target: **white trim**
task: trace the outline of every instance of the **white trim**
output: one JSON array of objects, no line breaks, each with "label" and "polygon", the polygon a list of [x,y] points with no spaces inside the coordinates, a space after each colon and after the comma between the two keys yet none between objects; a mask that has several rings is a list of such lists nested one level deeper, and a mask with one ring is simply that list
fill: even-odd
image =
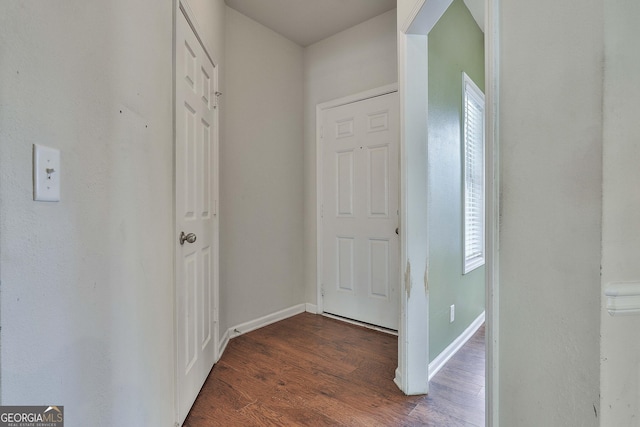
[{"label": "white trim", "polygon": [[218,358],[216,362],[217,363],[221,357],[224,351],[225,351],[230,339],[229,336],[230,330],[226,330],[222,337],[221,336],[221,340],[218,345]]},{"label": "white trim", "polygon": [[[336,99],[317,104],[317,109],[324,110],[361,101],[383,95],[396,92],[398,91],[398,83],[393,83],[388,85],[383,86]],[[318,126],[317,121],[316,124]]]},{"label": "white trim", "polygon": [[401,318],[399,330],[398,367],[394,381],[405,394],[428,394],[429,299],[428,279],[429,261],[429,234],[426,226],[428,222],[429,186],[427,169],[428,161],[428,122],[428,34],[450,6],[453,0],[416,0],[409,16],[398,32],[398,68],[401,110],[401,168],[400,172],[401,192],[400,240],[401,244]]},{"label": "white trim", "polygon": [[408,28],[405,32],[408,34],[413,34],[426,35],[430,32],[453,2],[453,0],[431,0],[427,1],[421,0],[416,3],[416,9],[420,4],[420,8],[416,11],[412,10],[413,17],[409,25],[402,25]]},{"label": "white trim", "polygon": [[322,313],[321,315],[329,318],[347,323],[369,329],[395,336],[398,336],[398,334],[395,330],[388,329],[371,324],[362,322],[355,320],[339,316],[328,313]]},{"label": "white trim", "polygon": [[323,170],[322,155],[322,137],[323,115],[325,110],[336,107],[396,92],[398,91],[398,84],[395,83],[368,90],[355,94],[321,103],[316,105],[316,194],[316,302],[315,313],[319,314],[323,313],[323,299],[322,290],[323,278],[322,274],[323,270],[322,245],[323,245],[322,226],[322,218],[323,214],[322,209],[323,201],[322,174]]},{"label": "white trim", "polygon": [[406,131],[404,125],[406,94],[406,82],[405,84],[407,42],[406,29],[397,32],[398,65],[399,89],[400,119],[400,166],[399,175],[400,191],[399,195],[400,205],[399,225],[400,231],[400,266],[398,274],[398,280],[400,284],[400,319],[398,327],[398,361],[393,381],[400,390],[404,392],[406,388],[407,345],[405,340],[407,328],[407,324],[406,301],[404,297],[406,293],[406,287],[405,280],[407,260],[407,250],[406,246],[407,236],[406,230],[407,216],[406,177],[405,170],[406,166],[405,153],[405,135]]},{"label": "white trim", "polygon": [[478,330],[485,321],[485,312],[483,311],[466,329],[429,364],[429,380],[430,382],[433,378],[445,365],[466,343]]},{"label": "white trim", "polygon": [[229,328],[225,335],[226,335],[231,339],[244,334],[271,324],[288,318],[304,312],[306,311],[306,305],[302,303],[261,317]]},{"label": "white trim", "polygon": [[315,305],[306,303],[307,304],[302,303],[258,318],[229,328],[224,332],[218,345],[218,357],[216,362],[221,358],[231,338],[234,338],[241,335],[299,314],[305,312],[315,313]]},{"label": "white trim", "polygon": [[395,371],[393,380],[397,387],[401,390],[402,390],[403,385],[402,380],[402,376],[400,367],[398,366]]},{"label": "white trim", "polygon": [[316,314],[318,314],[318,309],[317,305],[309,303],[306,303],[305,306],[305,311],[309,313]]},{"label": "white trim", "polygon": [[605,285],[606,309],[611,316],[621,316],[640,315],[640,282],[612,282]]},{"label": "white trim", "polygon": [[[177,39],[177,23],[180,11],[179,6],[180,0],[174,0],[172,7],[174,12],[172,18],[172,62],[171,66],[172,80],[172,97],[171,101],[172,109],[172,162],[171,162],[173,186],[172,191],[172,231],[171,241],[174,242],[174,238],[177,234],[177,216],[175,203],[176,191],[176,184],[175,184],[177,172],[176,163],[176,116],[176,101],[177,97],[176,90],[177,75],[176,71],[177,65],[176,47]],[[172,307],[172,324],[173,328],[172,341],[172,360],[173,374],[172,378],[173,406],[173,418],[175,427],[181,424],[178,419],[179,415],[178,364],[178,338],[177,315],[177,286],[178,282],[177,271],[177,249],[175,244],[172,244]]]},{"label": "white trim", "polygon": [[427,171],[428,159],[428,35],[400,34],[398,50],[400,54],[399,73],[401,80],[401,124],[400,161],[401,205],[400,212],[401,272],[401,321],[399,329],[398,352],[399,376],[395,380],[403,392],[409,395],[428,394],[429,298],[428,280],[429,257],[428,211],[429,201],[429,179]]},{"label": "white trim", "polygon": [[499,293],[500,288],[499,277],[499,246],[500,178],[499,133],[499,76],[500,64],[499,55],[500,49],[499,32],[500,13],[499,15],[500,0],[487,0],[485,4],[485,113],[485,157],[486,191],[485,206],[486,211],[485,248],[486,265],[485,270],[485,310],[487,314],[485,340],[486,344],[485,395],[485,424],[490,427],[499,427]]},{"label": "white trim", "polygon": [[323,110],[322,105],[316,105],[316,137],[315,141],[316,147],[316,181],[315,185],[316,191],[316,297],[317,313],[323,312],[323,255],[322,251],[323,243],[323,231],[322,227],[323,221],[323,202],[322,169],[323,165],[322,158],[322,146],[321,141],[323,137]]},{"label": "white trim", "polygon": [[424,5],[426,0],[417,0],[414,5],[403,24],[398,30],[403,33],[408,33],[411,25],[420,11]]}]

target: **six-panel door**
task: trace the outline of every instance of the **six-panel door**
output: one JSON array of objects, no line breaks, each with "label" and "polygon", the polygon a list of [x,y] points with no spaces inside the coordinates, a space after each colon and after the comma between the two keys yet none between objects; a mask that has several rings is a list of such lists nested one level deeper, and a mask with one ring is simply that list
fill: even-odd
[{"label": "six-panel door", "polygon": [[324,113],[322,136],[322,252],[323,272],[322,277],[323,311],[391,329],[398,330],[398,275],[399,242],[396,230],[398,226],[399,160],[399,121],[397,92],[328,109]]},{"label": "six-panel door", "polygon": [[[176,231],[176,286],[177,394],[179,421],[184,420],[215,361],[217,343],[214,314],[217,248],[216,223],[217,133],[215,99],[216,69],[208,57],[182,13],[178,13],[176,49],[176,140],[175,153]],[[196,240],[179,242],[180,232],[195,234]]]}]

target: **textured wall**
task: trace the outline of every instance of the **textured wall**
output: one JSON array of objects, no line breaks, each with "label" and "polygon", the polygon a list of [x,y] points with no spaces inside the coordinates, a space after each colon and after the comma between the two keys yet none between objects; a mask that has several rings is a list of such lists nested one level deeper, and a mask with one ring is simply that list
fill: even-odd
[{"label": "textured wall", "polygon": [[598,425],[599,386],[600,306],[600,258],[602,197],[602,143],[603,15],[601,1],[563,1],[542,0],[535,2],[501,2],[500,109],[501,204],[499,254],[500,298],[500,425],[508,426]]},{"label": "textured wall", "polygon": [[[2,404],[64,404],[68,425],[143,425],[166,426],[173,425],[173,221],[172,2],[73,0],[50,2],[28,1],[4,2],[0,22],[0,204],[0,275],[2,290]],[[31,191],[31,147],[34,142],[61,149],[61,202],[54,203],[33,202]]]},{"label": "textured wall", "polygon": [[303,48],[232,9],[227,7],[225,40],[226,88],[224,94],[224,125],[221,143],[221,334],[228,328],[304,302],[303,271]]}]

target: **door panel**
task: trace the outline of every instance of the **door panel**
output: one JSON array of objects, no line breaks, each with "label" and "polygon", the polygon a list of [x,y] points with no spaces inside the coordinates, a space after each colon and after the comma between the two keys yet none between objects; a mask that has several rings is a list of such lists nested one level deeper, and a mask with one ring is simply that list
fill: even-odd
[{"label": "door panel", "polygon": [[388,203],[389,199],[389,172],[388,168],[389,156],[389,146],[383,146],[369,149],[368,154],[369,185],[368,188],[369,198],[368,196],[369,205],[368,213],[369,217],[374,217],[387,218],[389,215]]},{"label": "door panel", "polygon": [[396,330],[399,319],[398,294],[399,290],[398,277],[399,240],[395,231],[398,226],[399,115],[397,94],[393,93],[329,109],[324,112],[322,140],[322,198],[323,202],[322,229],[322,241],[323,269],[322,273],[323,311]]},{"label": "door panel", "polygon": [[[178,12],[176,32],[176,142],[175,150],[176,232],[176,292],[177,402],[179,423],[184,420],[217,358],[217,328],[215,314],[217,299],[217,218],[215,212],[215,205],[217,198],[217,115],[214,103],[217,71],[205,52],[183,14]],[[181,243],[179,238],[182,232],[195,234],[195,241],[186,240]]]}]

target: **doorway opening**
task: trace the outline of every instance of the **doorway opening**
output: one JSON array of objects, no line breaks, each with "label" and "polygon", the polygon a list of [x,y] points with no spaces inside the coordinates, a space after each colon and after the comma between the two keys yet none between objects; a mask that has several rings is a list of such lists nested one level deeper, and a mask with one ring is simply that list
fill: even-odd
[{"label": "doorway opening", "polygon": [[[396,382],[406,394],[420,394],[429,392],[428,379],[433,376],[427,363],[442,353],[442,344],[425,352],[424,347],[441,339],[430,334],[439,334],[457,319],[459,306],[453,302],[447,302],[447,291],[437,293],[438,281],[450,278],[443,270],[460,270],[459,277],[464,277],[462,255],[457,266],[435,252],[443,240],[435,224],[446,224],[450,216],[433,210],[434,202],[446,207],[448,197],[461,208],[462,197],[448,193],[438,194],[446,168],[442,168],[439,175],[437,161],[450,161],[454,174],[448,182],[460,182],[463,178],[461,163],[455,164],[452,159],[464,159],[461,147],[450,151],[451,157],[447,157],[447,141],[456,139],[454,134],[461,135],[461,125],[434,129],[433,124],[452,112],[433,104],[432,95],[444,97],[442,91],[449,78],[455,78],[458,86],[462,87],[462,69],[455,73],[430,66],[438,54],[442,54],[433,43],[444,41],[437,26],[450,7],[467,6],[467,0],[448,0],[443,2],[416,1],[405,22],[399,22],[399,68],[402,117],[401,167],[401,222],[404,228],[401,237],[401,264],[405,271],[401,296],[402,312],[399,346],[399,363]],[[486,0],[483,39],[484,56],[479,65],[482,72],[474,80],[485,91],[485,183],[485,260],[484,271],[471,271],[481,285],[475,285],[476,296],[484,296],[484,315],[464,322],[472,327],[486,321],[486,425],[496,425],[498,372],[497,367],[497,312],[498,290],[496,273],[497,257],[496,251],[498,198],[496,127],[497,95],[497,1]],[[462,216],[457,216],[452,225],[461,230],[463,225]],[[461,92],[457,100],[459,107],[463,101]],[[457,241],[462,247],[463,241],[461,236]],[[433,306],[440,310],[434,314]]]}]

